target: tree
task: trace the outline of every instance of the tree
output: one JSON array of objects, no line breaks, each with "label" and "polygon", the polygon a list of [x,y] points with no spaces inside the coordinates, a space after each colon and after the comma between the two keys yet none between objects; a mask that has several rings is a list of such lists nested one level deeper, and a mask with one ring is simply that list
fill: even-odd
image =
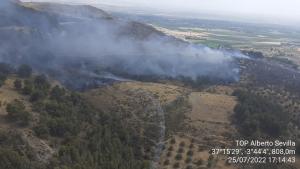
[{"label": "tree", "polygon": [[33,129],[37,136],[41,138],[47,138],[49,134],[49,130],[46,124],[42,123],[42,124],[37,125],[39,126],[34,127],[34,129]]},{"label": "tree", "polygon": [[31,76],[32,72],[32,68],[29,66],[25,64],[21,64],[23,65],[20,65],[17,71],[18,76],[22,77],[23,78],[27,78]]},{"label": "tree", "polygon": [[4,83],[8,75],[9,74],[13,72],[13,68],[8,64],[4,63],[0,63],[0,85],[1,87]]},{"label": "tree", "polygon": [[64,96],[66,92],[65,93],[65,89],[61,88],[60,87],[56,85],[51,91],[50,94],[51,99],[57,100],[57,101],[61,100],[63,96]]},{"label": "tree", "polygon": [[165,166],[169,165],[170,163],[170,161],[169,160],[165,160],[163,164]]},{"label": "tree", "polygon": [[0,164],[1,168],[6,169],[31,169],[29,160],[24,157],[20,155],[15,151],[8,149],[0,147]]},{"label": "tree", "polygon": [[175,157],[176,160],[180,161],[182,159],[182,155],[181,154],[177,154]]},{"label": "tree", "polygon": [[39,75],[35,77],[34,81],[34,85],[35,89],[38,89],[44,91],[48,91],[50,87],[50,83],[48,81],[46,76],[44,75]]},{"label": "tree", "polygon": [[0,87],[3,85],[7,77],[7,76],[2,73],[0,73]]},{"label": "tree", "polygon": [[239,128],[240,132],[246,136],[254,136],[258,134],[262,134],[273,137],[277,137],[285,133],[289,119],[289,115],[285,111],[281,105],[271,100],[269,100],[261,96],[248,91],[236,90],[233,95],[238,97],[239,103],[235,106],[233,118],[234,118],[235,122]]},{"label": "tree", "polygon": [[31,120],[31,116],[30,113],[25,110],[25,106],[24,103],[19,100],[14,100],[13,102],[8,104],[6,108],[6,110],[8,113],[8,115],[7,115],[10,120],[17,122],[22,125],[28,125],[30,120]]},{"label": "tree", "polygon": [[210,155],[207,162],[207,167],[210,168],[213,166],[214,160],[214,156],[212,155]]},{"label": "tree", "polygon": [[24,81],[23,94],[27,95],[30,95],[33,91],[33,84],[30,80],[26,80]]},{"label": "tree", "polygon": [[15,115],[20,113],[21,112],[25,110],[25,106],[24,103],[19,100],[14,100],[13,102],[8,104],[6,108],[6,110],[9,114],[8,115],[12,117],[13,119]]},{"label": "tree", "polygon": [[35,102],[41,100],[45,98],[47,94],[44,92],[40,90],[36,90],[33,92],[32,93],[30,97],[30,100],[31,102]]},{"label": "tree", "polygon": [[18,79],[17,78],[14,82],[14,85],[17,90],[23,89],[22,88],[22,81]]}]

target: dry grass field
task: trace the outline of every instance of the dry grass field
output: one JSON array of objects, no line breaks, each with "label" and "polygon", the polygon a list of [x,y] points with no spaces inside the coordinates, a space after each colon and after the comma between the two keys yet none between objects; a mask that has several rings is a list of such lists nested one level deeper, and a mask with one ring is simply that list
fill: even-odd
[{"label": "dry grass field", "polygon": [[133,97],[132,98],[129,96],[133,96],[136,91],[146,91],[148,92],[161,102],[162,105],[171,103],[172,102],[179,96],[183,94],[183,93],[187,93],[187,90],[183,88],[171,85],[169,85],[154,83],[131,82],[125,82],[123,83],[117,83],[111,86],[106,86],[102,88],[98,89],[91,90],[87,92],[86,91],[85,97],[86,96],[91,99],[90,100],[96,106],[100,104],[105,104],[109,105],[118,100],[120,102],[124,102],[132,100],[136,100],[136,101],[141,98]]},{"label": "dry grass field", "polygon": [[159,101],[163,104],[168,104],[176,100],[178,96],[179,96],[188,92],[188,90],[184,88],[173,85],[161,84],[155,83],[151,83],[133,82],[124,82],[126,83],[122,83],[118,84],[120,89],[123,90],[129,90],[127,89],[134,90],[145,90],[151,92],[155,97],[159,99]]},{"label": "dry grass field", "polygon": [[189,122],[204,121],[215,123],[224,123],[228,124],[229,123],[229,119],[228,117],[233,113],[233,109],[236,103],[236,99],[234,97],[225,95],[207,93],[203,92],[192,92],[189,98],[190,102],[191,103],[193,108],[192,111],[189,116],[191,121]]}]

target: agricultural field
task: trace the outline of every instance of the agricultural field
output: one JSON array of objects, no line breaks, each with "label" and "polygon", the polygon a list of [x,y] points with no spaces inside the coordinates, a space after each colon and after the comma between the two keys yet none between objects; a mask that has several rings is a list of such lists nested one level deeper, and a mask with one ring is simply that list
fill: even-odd
[{"label": "agricultural field", "polygon": [[126,16],[116,13],[116,15],[122,17],[144,22],[153,26],[157,29],[169,35],[197,44],[201,44],[218,49],[232,49],[244,51],[250,51],[261,52],[266,57],[287,62],[291,62],[300,65],[300,33],[299,29],[284,26],[264,24],[246,23],[239,22],[203,19],[184,18],[168,16],[142,15],[127,14]]}]

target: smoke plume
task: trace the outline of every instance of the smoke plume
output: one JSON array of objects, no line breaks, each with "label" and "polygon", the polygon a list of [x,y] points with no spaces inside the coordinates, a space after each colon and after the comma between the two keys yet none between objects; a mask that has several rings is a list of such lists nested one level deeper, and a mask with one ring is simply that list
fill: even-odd
[{"label": "smoke plume", "polygon": [[[64,5],[57,5],[45,4],[34,6],[30,8],[19,5],[8,5],[6,1],[1,1],[0,6],[0,13],[1,17],[0,26],[0,60],[18,64],[25,63],[32,65],[35,68],[50,74],[54,74],[64,79],[65,74],[80,74],[100,76],[103,72],[110,73],[114,73],[118,72],[122,74],[146,76],[152,75],[177,78],[176,77],[181,76],[195,79],[200,76],[208,76],[223,79],[238,79],[238,70],[234,62],[234,57],[232,53],[211,49],[207,47],[199,45],[193,45],[163,34],[150,26],[134,22],[113,18],[104,12],[92,7],[84,6],[79,7]],[[40,9],[47,11],[42,13]]]}]

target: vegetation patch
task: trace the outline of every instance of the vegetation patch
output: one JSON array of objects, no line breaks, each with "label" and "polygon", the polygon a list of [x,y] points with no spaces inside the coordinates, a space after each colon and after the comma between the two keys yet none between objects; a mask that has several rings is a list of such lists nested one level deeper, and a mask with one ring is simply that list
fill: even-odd
[{"label": "vegetation patch", "polygon": [[[79,93],[70,91],[60,86],[52,86],[46,75],[39,75],[35,76],[31,75],[31,68],[27,66],[23,66],[17,70],[10,71],[6,71],[7,66],[3,71],[7,76],[14,76],[16,80],[12,81],[10,90],[14,90],[20,99],[13,100],[8,103],[5,110],[10,124],[6,125],[13,131],[0,131],[0,168],[13,169],[46,169],[50,168],[61,169],[95,169],[99,168],[108,169],[113,169],[117,168],[122,169],[145,169],[150,167],[149,162],[143,159],[140,153],[141,149],[137,145],[135,132],[126,127],[123,123],[121,118],[115,113],[104,111],[106,110],[96,109],[87,102]],[[40,159],[38,150],[33,147],[35,143],[30,141],[36,141],[51,145],[51,149],[55,150],[44,162]],[[21,124],[18,128],[14,127],[13,123]],[[33,114],[37,115],[34,122],[32,116]],[[5,67],[0,67],[0,70]]]},{"label": "vegetation patch", "polygon": [[262,97],[247,91],[241,90],[237,90],[232,94],[238,98],[239,102],[234,109],[234,116],[233,114],[234,121],[237,126],[242,134],[248,136],[254,136],[265,135],[273,137],[277,137],[281,135],[284,135],[287,129],[287,125],[289,121],[289,116],[279,104],[270,101]]}]

